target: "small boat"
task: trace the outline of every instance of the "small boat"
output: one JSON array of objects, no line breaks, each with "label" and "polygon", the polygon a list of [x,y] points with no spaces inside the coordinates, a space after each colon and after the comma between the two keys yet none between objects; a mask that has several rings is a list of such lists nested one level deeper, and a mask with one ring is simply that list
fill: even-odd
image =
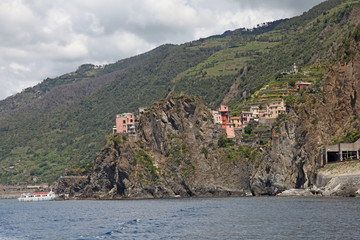
[{"label": "small boat", "polygon": [[18,201],[23,202],[40,201],[49,201],[53,200],[58,196],[52,190],[49,192],[43,192],[27,193],[23,193],[18,199]]}]

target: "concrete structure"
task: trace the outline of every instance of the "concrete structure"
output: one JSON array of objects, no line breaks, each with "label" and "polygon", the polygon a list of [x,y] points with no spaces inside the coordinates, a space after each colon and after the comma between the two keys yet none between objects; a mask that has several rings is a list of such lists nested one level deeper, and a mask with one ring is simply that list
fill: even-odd
[{"label": "concrete structure", "polygon": [[331,162],[336,162],[340,161],[349,160],[359,159],[360,153],[360,139],[353,143],[341,143],[333,145],[327,146],[326,147],[322,149],[322,164],[324,165]]},{"label": "concrete structure", "polygon": [[226,129],[227,138],[235,138],[235,129],[234,124],[230,123],[227,123],[226,126],[225,131]]},{"label": "concrete structure", "polygon": [[118,114],[116,117],[116,133],[121,133],[126,134],[130,133],[131,134],[135,134],[135,114],[133,113],[124,113],[122,114]]},{"label": "concrete structure", "polygon": [[272,102],[268,104],[267,103],[265,116],[267,119],[271,119],[276,118],[281,114],[286,114],[286,108],[284,100],[279,100],[281,101]]},{"label": "concrete structure", "polygon": [[217,111],[212,111],[212,113],[215,125],[216,124],[222,124],[221,117],[220,113]]},{"label": "concrete structure", "polygon": [[297,90],[300,91],[305,88],[309,87],[312,83],[308,82],[306,82],[300,81],[302,82],[298,82],[297,85]]},{"label": "concrete structure", "polygon": [[139,114],[140,114],[144,113],[147,108],[148,107],[140,107],[138,108]]},{"label": "concrete structure", "polygon": [[231,117],[231,122],[234,126],[236,129],[240,129],[242,126],[241,121],[241,117]]}]

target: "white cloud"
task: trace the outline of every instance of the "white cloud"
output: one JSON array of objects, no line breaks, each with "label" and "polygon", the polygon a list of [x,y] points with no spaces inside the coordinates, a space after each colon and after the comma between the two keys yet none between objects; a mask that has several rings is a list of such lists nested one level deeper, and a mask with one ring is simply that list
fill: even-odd
[{"label": "white cloud", "polygon": [[59,1],[37,0],[0,0],[0,100],[25,88],[34,85],[48,77],[54,77],[74,70],[82,63],[109,63],[147,51],[161,44],[168,43],[181,43],[190,41],[242,27],[252,27],[259,23],[270,21],[299,14],[323,0],[276,0],[272,1],[264,0],[131,0],[67,0]]}]

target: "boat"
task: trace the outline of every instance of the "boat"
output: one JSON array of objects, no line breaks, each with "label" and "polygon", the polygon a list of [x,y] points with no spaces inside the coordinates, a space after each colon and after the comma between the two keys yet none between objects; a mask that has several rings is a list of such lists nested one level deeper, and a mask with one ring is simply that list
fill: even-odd
[{"label": "boat", "polygon": [[49,192],[41,192],[29,193],[25,193],[21,194],[21,195],[18,199],[18,201],[23,202],[40,201],[49,201],[53,200],[58,196],[52,190]]}]

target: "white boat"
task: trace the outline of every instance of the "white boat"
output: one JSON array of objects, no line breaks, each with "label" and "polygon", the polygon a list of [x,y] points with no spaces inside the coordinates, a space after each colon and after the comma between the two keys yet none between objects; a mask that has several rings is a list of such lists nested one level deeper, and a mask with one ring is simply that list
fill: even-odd
[{"label": "white boat", "polygon": [[23,202],[40,201],[49,201],[53,200],[58,196],[52,190],[49,192],[43,192],[27,193],[23,193],[18,199],[18,201]]}]

